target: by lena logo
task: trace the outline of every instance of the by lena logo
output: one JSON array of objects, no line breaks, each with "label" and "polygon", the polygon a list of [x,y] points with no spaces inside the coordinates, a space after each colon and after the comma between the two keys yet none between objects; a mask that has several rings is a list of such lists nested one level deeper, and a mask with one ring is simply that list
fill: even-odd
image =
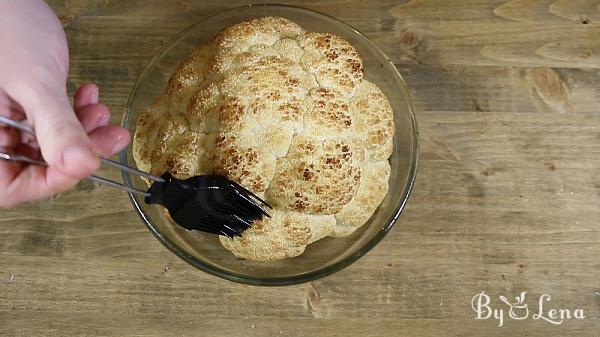
[{"label": "by lena logo", "polygon": [[[542,294],[538,299],[538,306],[537,311],[530,316],[530,309],[526,301],[526,292],[524,291],[514,298],[514,302],[509,300],[503,295],[498,296],[499,303],[492,303],[491,297],[483,291],[473,297],[471,303],[472,308],[476,314],[475,319],[480,320],[484,320],[492,318],[497,320],[499,328],[504,325],[505,315],[508,314],[508,318],[515,320],[524,320],[530,317],[534,320],[542,320],[554,325],[560,325],[566,320],[574,319],[581,320],[586,318],[583,309],[549,308],[549,303],[552,297],[548,294]],[[492,307],[496,304],[503,306],[501,307]]]}]

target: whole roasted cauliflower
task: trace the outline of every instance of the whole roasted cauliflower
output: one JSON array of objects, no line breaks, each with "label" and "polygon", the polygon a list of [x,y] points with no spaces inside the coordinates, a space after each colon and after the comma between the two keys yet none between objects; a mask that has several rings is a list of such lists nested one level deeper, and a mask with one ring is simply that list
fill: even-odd
[{"label": "whole roasted cauliflower", "polygon": [[179,178],[205,174],[221,174],[241,184],[264,199],[274,207],[269,218],[258,221],[240,238],[219,237],[222,245],[239,257],[263,261],[289,258],[301,254],[308,244],[328,236],[336,237],[349,235],[368,220],[387,193],[394,128],[392,107],[377,86],[363,78],[362,60],[356,49],[345,40],[335,34],[306,32],[297,24],[287,19],[276,17],[265,17],[232,26],[223,30],[211,41],[198,47],[173,73],[165,91],[137,121],[134,143],[134,157],[139,168],[159,175],[167,171]]}]

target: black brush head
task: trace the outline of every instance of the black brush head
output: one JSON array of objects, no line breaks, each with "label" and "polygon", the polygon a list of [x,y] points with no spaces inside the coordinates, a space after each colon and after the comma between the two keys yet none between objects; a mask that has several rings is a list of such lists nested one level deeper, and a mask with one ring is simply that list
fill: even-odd
[{"label": "black brush head", "polygon": [[173,177],[168,172],[161,176],[166,181],[153,183],[148,191],[151,195],[145,198],[145,202],[149,204],[160,204],[166,208],[175,222],[188,230],[195,230],[232,237],[241,236],[246,229],[250,228],[253,222],[265,216],[270,217],[265,208],[271,208],[267,203],[240,185],[222,176],[216,175],[202,175],[183,180]]}]

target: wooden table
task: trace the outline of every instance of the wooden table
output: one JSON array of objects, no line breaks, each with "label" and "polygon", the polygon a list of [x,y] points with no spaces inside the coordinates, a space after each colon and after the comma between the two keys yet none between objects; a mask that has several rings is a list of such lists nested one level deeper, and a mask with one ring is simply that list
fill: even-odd
[{"label": "wooden table", "polygon": [[[600,319],[600,2],[591,0],[437,1],[310,0],[292,3],[333,15],[360,29],[388,54],[405,77],[414,98],[420,130],[421,158],[416,188],[399,223],[380,245],[349,268],[321,280],[297,286],[266,288],[234,284],[198,271],[171,254],[146,230],[123,193],[84,182],[74,190],[51,200],[0,211],[0,335],[7,336],[424,336],[599,336]],[[69,90],[84,82],[98,82],[104,102],[112,108],[114,122],[120,121],[126,98],[147,59],[172,35],[201,18],[249,1],[50,0],[66,29],[72,56]],[[555,325],[532,317],[544,292],[553,298],[544,308],[582,309],[586,318]],[[495,319],[476,320],[470,300],[483,291],[491,297],[490,307],[506,310],[502,328]],[[531,313],[527,320],[510,320],[506,306],[498,298],[501,294],[512,300],[524,290]],[[117,179],[119,174],[107,169],[100,174]]]}]

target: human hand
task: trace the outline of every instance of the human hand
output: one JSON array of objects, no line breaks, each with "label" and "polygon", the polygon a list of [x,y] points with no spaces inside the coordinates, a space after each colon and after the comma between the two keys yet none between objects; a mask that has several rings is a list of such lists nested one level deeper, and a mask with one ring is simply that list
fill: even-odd
[{"label": "human hand", "polygon": [[0,207],[9,207],[24,202],[47,197],[70,189],[80,180],[92,174],[99,166],[99,156],[111,156],[125,147],[130,141],[130,134],[121,127],[108,125],[110,114],[107,107],[99,103],[98,88],[92,84],[82,85],[75,94],[73,107],[69,101],[66,90],[69,60],[67,43],[61,24],[48,6],[42,0],[1,0],[0,5],[0,100],[0,114],[16,120],[25,121],[35,128],[37,141],[8,127],[0,126],[0,147],[6,150],[33,156],[40,151],[49,167],[43,167],[0,161]]}]

